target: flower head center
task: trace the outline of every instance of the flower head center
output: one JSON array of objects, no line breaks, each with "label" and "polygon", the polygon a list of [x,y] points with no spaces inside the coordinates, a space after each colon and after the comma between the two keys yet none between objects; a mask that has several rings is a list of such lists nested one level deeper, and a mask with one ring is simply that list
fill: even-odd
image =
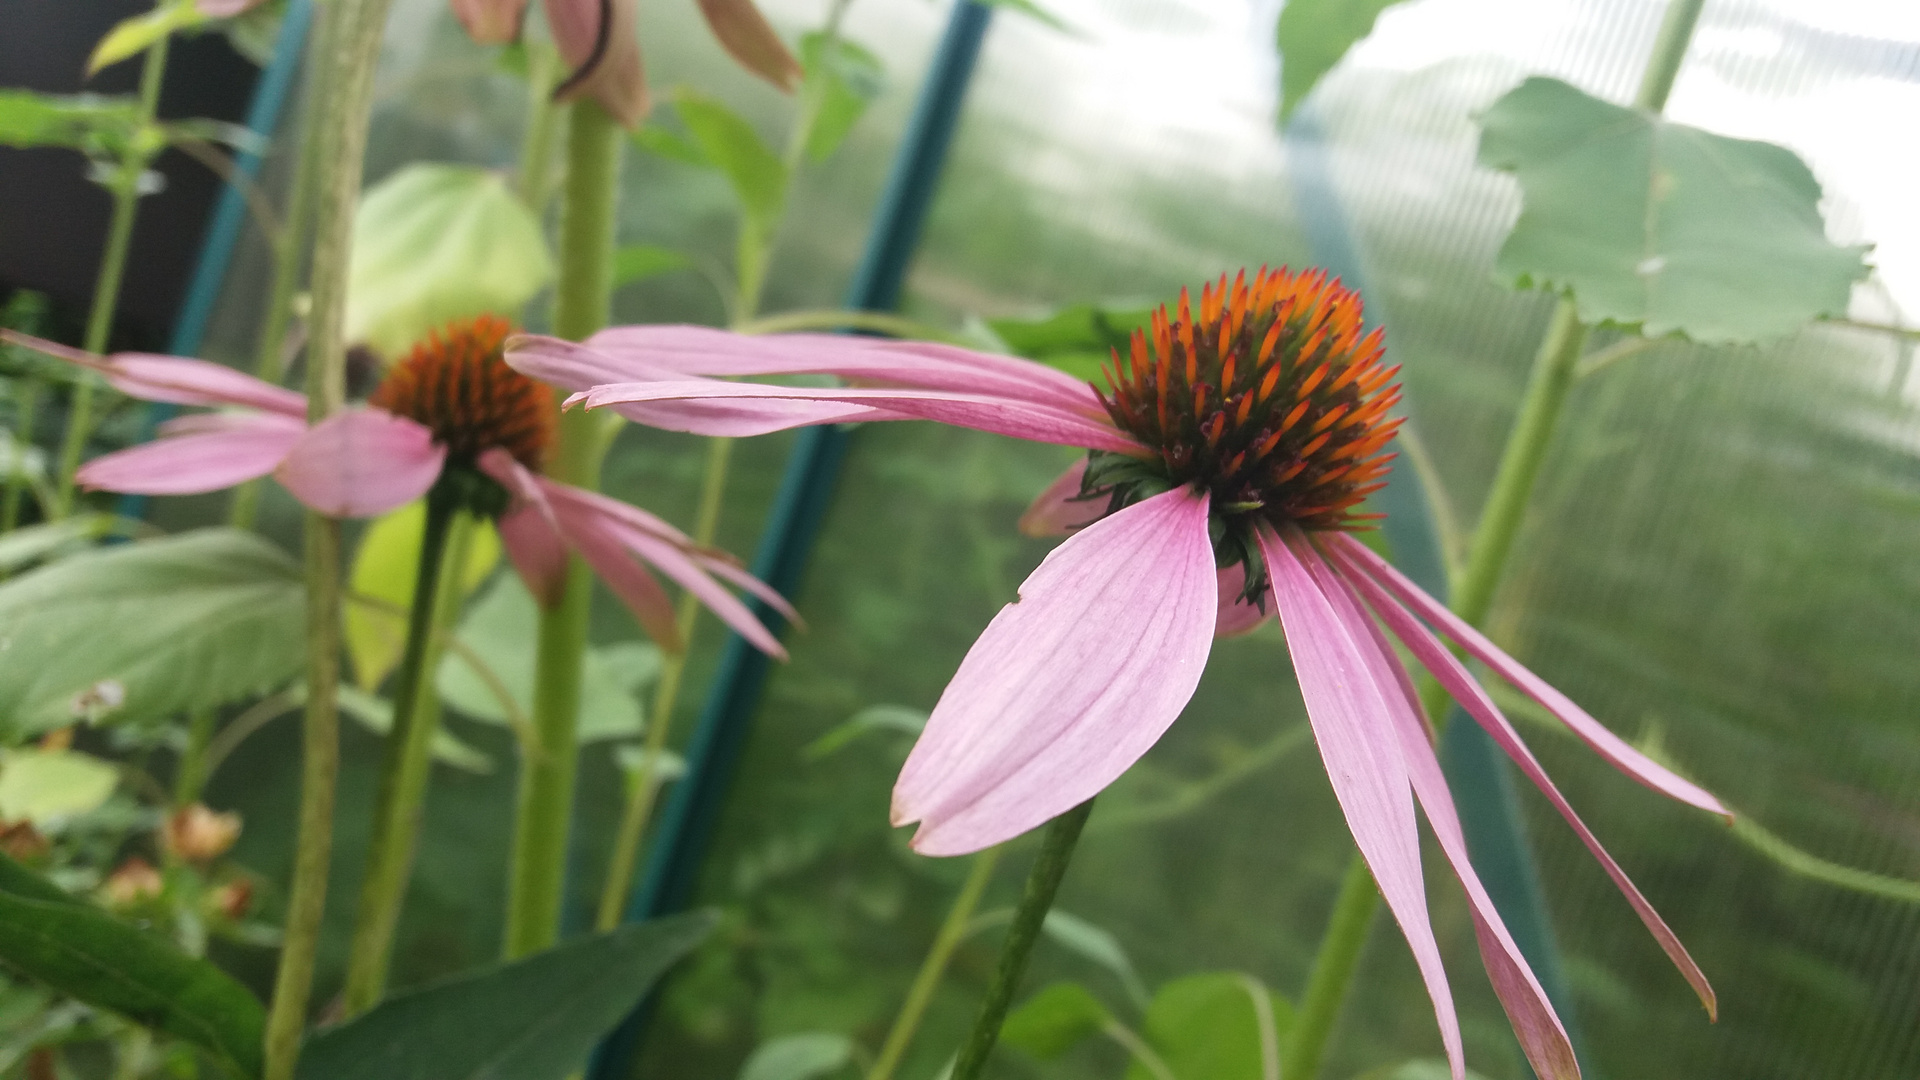
[{"label": "flower head center", "polygon": [[421,341],[392,369],[368,399],[371,404],[424,425],[447,450],[449,464],[470,469],[484,451],[497,447],[505,450],[527,468],[538,470],[554,432],[552,389],[508,367],[503,358],[503,345],[513,328],[506,319],[490,314],[452,323]]}]

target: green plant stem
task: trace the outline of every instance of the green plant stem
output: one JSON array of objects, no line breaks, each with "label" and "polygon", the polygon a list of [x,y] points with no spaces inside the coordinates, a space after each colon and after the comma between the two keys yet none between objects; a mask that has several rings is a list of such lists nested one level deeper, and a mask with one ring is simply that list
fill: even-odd
[{"label": "green plant stem", "polygon": [[1352,859],[1345,873],[1322,940],[1281,1061],[1280,1076],[1314,1078],[1352,982],[1379,900],[1378,890],[1363,858]]},{"label": "green plant stem", "polygon": [[440,707],[435,678],[442,650],[440,629],[456,619],[462,591],[458,567],[464,565],[473,520],[446,489],[452,486],[444,480],[428,495],[421,551],[404,647],[394,686],[392,726],[385,744],[382,773],[350,950],[344,995],[346,1014],[354,1017],[375,1005],[385,991],[398,921],[410,880],[432,760],[432,744],[439,725]]},{"label": "green plant stem", "polygon": [[[339,521],[309,510],[304,519],[308,667],[299,827],[282,949],[264,1037],[264,1080],[293,1080],[310,995],[331,852],[332,815],[338,767],[338,689],[341,609],[341,531]],[[352,221],[362,175],[373,74],[387,11],[387,0],[334,0],[322,6],[315,46],[317,85],[325,89],[315,113],[320,128],[318,159],[327,169],[318,188],[310,280],[313,292],[306,383],[309,421],[318,422],[342,407],[344,399],[344,306]]]},{"label": "green plant stem", "polygon": [[966,936],[972,919],[998,864],[1003,848],[997,845],[976,855],[969,873],[939,929],[909,989],[866,1080],[892,1080],[944,975],[953,953]]},{"label": "green plant stem", "polygon": [[957,1056],[950,1080],[979,1080],[1026,969],[1029,957],[1071,858],[1072,852],[1091,812],[1092,798],[1050,821],[1002,946],[998,964],[972,1031]]},{"label": "green plant stem", "polygon": [[[560,602],[540,612],[532,720],[540,752],[522,757],[507,906],[505,956],[515,958],[551,945],[558,937],[577,754],[577,717],[592,590],[591,574],[577,556],[570,557]],[[581,101],[569,107],[567,168],[562,197],[554,323],[555,335],[580,341],[607,324],[612,286],[615,208],[623,132],[596,102]],[[603,419],[582,409],[562,414],[549,474],[564,482],[595,489],[607,442]]]},{"label": "green plant stem", "polygon": [[187,740],[180,757],[175,777],[173,803],[174,807],[185,807],[199,800],[206,780],[208,748],[215,736],[217,713],[211,706],[200,706],[190,713]]},{"label": "green plant stem", "polygon": [[516,187],[523,200],[536,216],[543,216],[551,192],[552,162],[561,109],[551,100],[558,58],[553,48],[543,43],[528,41],[526,53],[528,62],[527,81],[528,99],[526,128],[516,182]]},{"label": "green plant stem", "polygon": [[[140,197],[140,184],[154,150],[144,138],[154,122],[168,56],[169,38],[163,36],[148,48],[144,58],[138,99],[137,128],[141,135],[119,161],[110,190],[113,201],[108,233],[97,276],[83,342],[84,351],[99,355],[105,348],[110,336]],[[74,498],[74,475],[92,431],[94,379],[82,379],[75,388],[59,462],[56,504],[50,516],[63,518],[71,512]]]}]

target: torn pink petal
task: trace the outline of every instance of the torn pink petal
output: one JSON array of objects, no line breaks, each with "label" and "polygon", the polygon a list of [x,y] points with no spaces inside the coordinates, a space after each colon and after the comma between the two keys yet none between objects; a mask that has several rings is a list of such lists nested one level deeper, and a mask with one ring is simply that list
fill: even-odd
[{"label": "torn pink petal", "polygon": [[1088,460],[1083,456],[1052,482],[1033,501],[1019,519],[1018,526],[1021,533],[1029,537],[1063,536],[1092,523],[1104,515],[1109,501],[1104,494],[1089,498],[1082,497],[1081,491]]},{"label": "torn pink petal", "polygon": [[166,437],[91,460],[77,471],[76,480],[87,489],[155,495],[194,494],[224,489],[272,473],[302,436],[306,428],[300,421],[273,414],[197,414],[162,425]]},{"label": "torn pink petal", "polygon": [[894,788],[893,823],[921,822],[912,846],[925,854],[950,855],[975,851],[1023,833],[1100,792],[1146,752],[1180,713],[1197,685],[1210,649],[1215,612],[1214,577],[1206,495],[1181,488],[1152,497],[1082,530],[1057,547],[1021,586],[1019,600],[1002,608],[970,650],[935,707]]},{"label": "torn pink petal", "polygon": [[393,510],[424,495],[438,477],[445,459],[445,448],[433,442],[430,430],[413,421],[373,408],[349,408],[336,413],[304,433],[277,469],[274,476],[305,505],[332,517],[371,517]]},{"label": "torn pink petal", "polygon": [[502,45],[515,41],[519,36],[527,0],[451,0],[450,7],[472,40],[481,45]]},{"label": "torn pink petal", "polygon": [[1666,954],[1697,993],[1711,1017],[1717,1013],[1717,1000],[1711,985],[1678,938],[1579,817],[1507,719],[1462,663],[1425,627],[1395,601],[1394,597],[1355,565],[1343,544],[1332,555],[1346,578],[1393,633],[1497,743],[1549,800],[1609,875]]},{"label": "torn pink petal", "polygon": [[1364,661],[1365,642],[1355,640],[1303,561],[1316,558],[1297,529],[1284,539],[1262,524],[1257,531],[1275,599],[1310,721],[1328,775],[1351,832],[1412,951],[1432,1001],[1454,1080],[1464,1080],[1464,1057],[1458,1020],[1427,910],[1410,779],[1383,691],[1374,685]]},{"label": "torn pink petal", "polygon": [[1678,800],[1731,819],[1732,814],[1718,799],[1697,785],[1678,776],[1639,752],[1545,681],[1525,668],[1470,625],[1456,616],[1374,552],[1349,536],[1339,535],[1331,540],[1341,558],[1384,586],[1395,597],[1505,679],[1555,715],[1608,762],[1646,786]]},{"label": "torn pink petal", "polygon": [[266,382],[226,366],[206,361],[153,354],[122,353],[107,357],[103,369],[111,385],[126,395],[144,400],[196,406],[244,406],[304,419],[308,410],[305,396]]},{"label": "torn pink petal", "polygon": [[1218,609],[1215,635],[1217,639],[1237,637],[1252,632],[1267,620],[1271,613],[1262,605],[1242,599],[1245,589],[1245,565],[1237,563],[1233,566],[1217,570],[1217,599]]}]

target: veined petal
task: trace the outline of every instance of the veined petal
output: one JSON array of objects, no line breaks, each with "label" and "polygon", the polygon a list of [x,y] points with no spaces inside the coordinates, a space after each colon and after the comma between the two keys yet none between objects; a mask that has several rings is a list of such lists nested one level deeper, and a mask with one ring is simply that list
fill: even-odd
[{"label": "veined petal", "polygon": [[1033,501],[1019,519],[1018,526],[1021,533],[1031,537],[1064,536],[1099,519],[1107,509],[1107,497],[1082,498],[1081,490],[1088,460],[1083,456],[1052,482]]},{"label": "veined petal", "polygon": [[87,489],[155,495],[192,494],[219,490],[272,473],[304,434],[306,425],[293,418],[266,413],[200,415],[184,417],[163,427],[167,437],[91,460],[77,471],[76,480]]},{"label": "veined petal", "polygon": [[1329,599],[1354,640],[1363,644],[1363,660],[1374,687],[1385,701],[1412,787],[1454,872],[1467,895],[1485,968],[1535,1075],[1543,1080],[1578,1080],[1580,1073],[1570,1042],[1550,1002],[1502,920],[1472,865],[1465,836],[1432,742],[1433,734],[1422,712],[1411,680],[1390,646],[1349,587],[1320,557],[1303,550],[1300,554],[1323,594]]},{"label": "veined petal", "polygon": [[568,551],[556,518],[538,478],[504,450],[496,447],[481,453],[477,463],[480,469],[502,484],[514,499],[514,505],[496,520],[496,527],[509,558],[540,605],[550,608],[559,604],[564,588]]},{"label": "veined petal", "polygon": [[777,591],[729,559],[713,555],[695,553],[690,557],[709,573],[735,585],[777,611],[791,624],[804,628],[805,622],[791,603]]},{"label": "veined petal", "polygon": [[1216,604],[1206,495],[1181,488],[1147,499],[1076,533],[1053,551],[1020,587],[1020,600],[1001,609],[974,645],[943,693],[899,777],[893,796],[894,824],[922,823],[912,845],[925,854],[948,855],[972,852],[1021,834],[1091,797],[1112,782],[1153,745],[1191,698],[1210,650]]},{"label": "veined petal", "polygon": [[804,74],[800,65],[751,0],[699,0],[699,6],[717,40],[745,68],[783,90],[791,91],[798,87]]},{"label": "veined petal", "polygon": [[451,0],[450,6],[472,40],[481,45],[501,45],[517,40],[528,0]]},{"label": "veined petal", "polygon": [[634,382],[598,386],[568,401],[584,400],[588,407],[681,400],[726,400],[823,402],[872,407],[883,411],[860,419],[923,419],[1039,442],[1138,454],[1144,452],[1138,444],[1108,423],[1054,406],[963,393],[877,388],[808,388],[705,380],[670,382]]},{"label": "veined petal", "polygon": [[305,432],[275,471],[275,478],[307,506],[332,517],[371,517],[393,510],[424,495],[438,477],[445,459],[445,448],[433,442],[431,431],[418,423],[378,409],[359,407],[342,410]]},{"label": "veined petal", "polygon": [[1369,642],[1355,639],[1302,560],[1317,558],[1296,529],[1284,540],[1264,524],[1257,532],[1310,722],[1334,791],[1355,840],[1410,947],[1431,997],[1454,1080],[1464,1079],[1464,1054],[1457,1016],[1427,910],[1410,777],[1393,725],[1387,696],[1373,682],[1365,660]]},{"label": "veined petal", "polygon": [[1217,571],[1217,603],[1218,607],[1215,636],[1219,639],[1241,636],[1256,629],[1270,617],[1271,612],[1256,604],[1242,600],[1246,585],[1244,564],[1237,564]]},{"label": "veined petal", "polygon": [[676,653],[685,649],[676,625],[674,607],[669,596],[652,574],[633,557],[622,543],[604,531],[577,520],[579,511],[563,512],[556,507],[562,530],[568,541],[631,612],[647,633],[662,649]]},{"label": "veined petal", "polygon": [[[558,99],[569,101],[588,96],[600,103],[612,117],[629,129],[638,127],[651,108],[637,38],[635,0],[545,0],[545,10],[557,50],[574,72],[555,94]],[[603,16],[611,16],[603,27]]]},{"label": "veined petal", "polygon": [[1544,680],[1535,675],[1430,596],[1383,559],[1352,538],[1340,534],[1332,539],[1333,548],[1343,562],[1378,582],[1411,611],[1419,615],[1476,658],[1556,716],[1599,755],[1642,784],[1678,800],[1731,819],[1732,813],[1713,795],[1646,757]]},{"label": "veined petal", "polygon": [[307,411],[306,397],[218,363],[170,356],[125,353],[108,357],[103,370],[111,384],[122,393],[144,400],[198,406],[243,406],[303,419]]},{"label": "veined petal", "polygon": [[1358,568],[1341,545],[1333,556],[1343,575],[1392,632],[1498,744],[1550,801],[1609,875],[1662,948],[1696,992],[1711,1016],[1718,1014],[1714,990],[1681,942],[1579,817],[1507,719],[1467,669],[1428,629],[1401,607],[1389,593]]}]

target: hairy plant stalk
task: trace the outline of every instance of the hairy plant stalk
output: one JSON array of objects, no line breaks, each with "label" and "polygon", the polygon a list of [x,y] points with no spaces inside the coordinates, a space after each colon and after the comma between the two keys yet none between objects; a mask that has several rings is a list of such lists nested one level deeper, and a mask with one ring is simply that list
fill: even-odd
[{"label": "hairy plant stalk", "polygon": [[976,855],[969,873],[938,931],[906,995],[866,1080],[892,1080],[945,973],[954,952],[967,935],[970,924],[1004,849],[996,845]]}]

